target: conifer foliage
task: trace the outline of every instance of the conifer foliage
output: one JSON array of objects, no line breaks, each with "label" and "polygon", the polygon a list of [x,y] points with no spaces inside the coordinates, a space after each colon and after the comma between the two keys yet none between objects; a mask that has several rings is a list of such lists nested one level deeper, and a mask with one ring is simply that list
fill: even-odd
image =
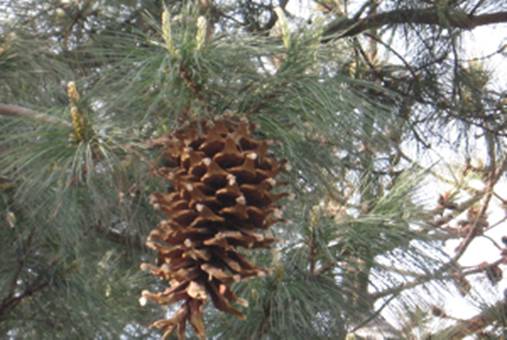
[{"label": "conifer foliage", "polygon": [[[495,0],[164,0],[0,0],[0,339],[176,339],[361,339],[380,334],[382,338],[406,339],[505,338],[507,295],[503,291],[507,253],[505,230],[507,154],[507,87],[493,67],[505,60],[505,41],[501,41],[507,20],[507,2]],[[473,33],[498,28],[491,38],[499,43],[480,54],[466,44]],[[456,315],[448,299],[462,299],[470,309],[469,315]]]}]

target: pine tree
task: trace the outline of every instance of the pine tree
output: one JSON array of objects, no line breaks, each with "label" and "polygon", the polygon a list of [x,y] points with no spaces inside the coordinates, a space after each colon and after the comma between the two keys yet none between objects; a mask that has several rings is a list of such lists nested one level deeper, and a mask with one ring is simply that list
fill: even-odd
[{"label": "pine tree", "polygon": [[[507,254],[507,242],[499,230],[505,223],[506,196],[501,190],[506,174],[507,89],[488,62],[505,55],[505,44],[484,58],[470,58],[465,38],[480,27],[497,27],[499,45],[507,18],[507,5],[497,0],[420,1],[380,0],[320,1],[83,1],[0,0],[0,336],[9,339],[133,339],[137,338],[282,339],[358,339],[373,335],[398,339],[457,339],[470,335],[487,338],[505,337],[507,299],[499,287]],[[444,301],[459,295],[478,311],[465,319],[456,318]]]}]

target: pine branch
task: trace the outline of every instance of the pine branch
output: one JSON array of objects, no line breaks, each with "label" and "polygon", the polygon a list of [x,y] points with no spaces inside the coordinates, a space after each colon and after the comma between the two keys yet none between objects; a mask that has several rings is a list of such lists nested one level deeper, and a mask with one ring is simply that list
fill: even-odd
[{"label": "pine branch", "polygon": [[48,279],[44,279],[40,280],[37,280],[26,288],[23,292],[10,297],[2,301],[0,305],[0,319],[7,315],[7,313],[20,303],[26,298],[31,296],[49,286],[50,282]]},{"label": "pine branch", "polygon": [[71,127],[71,124],[54,117],[26,108],[16,105],[4,104],[0,103],[0,116],[14,117],[21,118],[26,118],[37,121],[49,124],[62,125],[60,126]]},{"label": "pine branch", "polygon": [[[436,7],[425,9],[400,9],[369,16],[363,19],[355,18],[341,18],[330,24],[324,32],[324,37],[323,42],[327,42],[339,38],[354,36],[365,31],[390,25],[407,24],[429,25],[440,26],[446,28],[457,28],[469,30],[479,26],[501,23],[507,23],[507,13],[506,11],[476,15],[468,15],[463,11],[455,9],[448,11],[443,22],[441,14]],[[329,36],[339,32],[343,32],[335,38]]]}]

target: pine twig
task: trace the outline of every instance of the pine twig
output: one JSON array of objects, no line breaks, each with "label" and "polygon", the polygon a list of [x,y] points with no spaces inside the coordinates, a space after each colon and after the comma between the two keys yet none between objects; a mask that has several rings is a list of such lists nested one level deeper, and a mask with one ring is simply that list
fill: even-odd
[{"label": "pine twig", "polygon": [[480,332],[485,328],[500,320],[507,318],[507,303],[503,300],[502,300],[471,318],[460,321],[456,324],[445,329],[431,336],[433,338],[438,339],[442,338],[451,339],[461,339],[469,335]]},{"label": "pine twig", "polygon": [[64,121],[54,117],[23,107],[16,105],[4,104],[0,103],[0,116],[12,117],[19,118],[26,118],[48,124],[52,124],[67,127],[71,127],[70,123]]}]

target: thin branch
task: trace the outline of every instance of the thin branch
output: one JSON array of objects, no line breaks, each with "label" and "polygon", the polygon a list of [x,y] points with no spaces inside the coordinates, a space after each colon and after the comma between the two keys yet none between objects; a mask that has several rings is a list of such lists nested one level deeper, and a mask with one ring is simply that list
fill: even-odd
[{"label": "thin branch", "polygon": [[[371,294],[370,297],[374,301],[378,299],[393,295],[393,294],[398,295],[402,292],[416,287],[434,280],[439,280],[444,281],[456,278],[452,273],[446,273],[447,269],[457,264],[455,261],[451,259],[439,269],[434,272],[421,276],[409,282],[405,282],[393,287]],[[484,272],[488,267],[497,266],[503,263],[504,259],[502,258],[488,264],[480,264],[471,268],[461,272],[462,276],[464,277]]]},{"label": "thin branch", "polygon": [[358,20],[361,16],[366,10],[371,5],[370,2],[365,2],[358,11],[354,14],[353,18],[354,20]]},{"label": "thin branch", "polygon": [[493,238],[487,235],[481,235],[481,237],[491,242],[498,250],[502,251],[505,248],[501,246],[493,239]]},{"label": "thin branch", "polygon": [[500,301],[475,316],[466,320],[461,321],[456,324],[445,329],[435,334],[433,334],[431,338],[440,339],[440,338],[455,339],[460,339],[472,334],[476,333],[496,322],[496,321],[505,320],[507,316],[506,309],[507,311],[507,305],[505,301]]},{"label": "thin branch", "polygon": [[28,287],[21,293],[17,295],[13,296],[6,300],[1,303],[0,307],[0,319],[4,316],[24,299],[31,296],[45,288],[49,286],[50,280],[40,280],[34,283]]},{"label": "thin branch", "polygon": [[[18,294],[9,294],[9,296],[2,300],[0,304],[0,320],[4,320],[8,316],[9,312],[22,302],[25,298],[29,297],[42,290],[49,286],[51,282],[52,282],[50,278],[46,278],[39,276],[21,292]],[[58,256],[49,263],[49,267],[53,267],[60,259]],[[33,229],[31,234],[30,234],[27,242],[31,243],[35,228]],[[15,274],[19,277],[19,273]],[[14,283],[17,285],[17,282]]]},{"label": "thin branch", "polygon": [[493,195],[493,190],[495,185],[507,168],[507,159],[505,159],[502,164],[498,169],[492,168],[492,173],[488,181],[488,186],[486,190],[486,195],[483,203],[473,223],[467,236],[463,241],[458,247],[455,255],[453,259],[456,261],[462,256],[468,247],[475,238],[481,226],[480,220],[484,217],[487,210],[489,206],[489,203]]},{"label": "thin branch", "polygon": [[49,124],[62,125],[60,126],[71,127],[70,123],[48,115],[23,107],[16,105],[4,104],[0,103],[0,116],[3,116],[19,118],[26,118],[37,121]]},{"label": "thin branch", "polygon": [[364,35],[371,39],[376,41],[376,42],[381,44],[383,47],[387,49],[392,53],[404,64],[407,69],[411,74],[413,78],[411,81],[416,81],[418,77],[416,73],[408,61],[389,44],[383,41],[379,38],[378,37],[368,33]]},{"label": "thin branch", "polygon": [[397,297],[397,294],[394,294],[390,297],[375,311],[369,317],[362,321],[350,331],[349,332],[349,333],[353,333],[358,330],[364,327],[369,323],[379,316],[382,311],[389,305],[392,300]]}]

